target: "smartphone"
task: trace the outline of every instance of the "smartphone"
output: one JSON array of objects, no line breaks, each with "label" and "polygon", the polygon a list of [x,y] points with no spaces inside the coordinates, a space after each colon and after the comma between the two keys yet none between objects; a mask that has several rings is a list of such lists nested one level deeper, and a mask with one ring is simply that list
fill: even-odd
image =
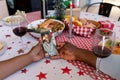
[{"label": "smartphone", "polygon": [[57,55],[58,53],[56,46],[56,43],[54,35],[51,30],[45,30],[41,31],[41,39],[44,51],[46,52],[45,55],[45,57],[48,57]]}]

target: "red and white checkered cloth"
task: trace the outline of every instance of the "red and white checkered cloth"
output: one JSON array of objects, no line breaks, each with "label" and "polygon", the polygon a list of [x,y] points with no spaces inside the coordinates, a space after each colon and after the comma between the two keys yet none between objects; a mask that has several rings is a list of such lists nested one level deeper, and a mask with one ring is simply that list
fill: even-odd
[{"label": "red and white checkered cloth", "polygon": [[83,37],[90,37],[94,30],[93,28],[81,27],[73,25],[73,30],[72,28],[73,32],[74,33]]},{"label": "red and white checkered cloth", "polygon": [[[72,27],[73,34],[74,32],[75,34],[80,36],[89,38],[94,31],[96,29],[92,28],[89,28],[84,26],[80,27],[73,24]],[[65,20],[64,22],[68,27],[69,25]]]}]

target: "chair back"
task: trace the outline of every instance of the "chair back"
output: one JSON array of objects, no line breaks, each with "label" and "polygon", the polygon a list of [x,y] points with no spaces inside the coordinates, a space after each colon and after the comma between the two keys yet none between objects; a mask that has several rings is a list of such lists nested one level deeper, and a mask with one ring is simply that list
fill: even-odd
[{"label": "chair back", "polygon": [[113,4],[105,3],[100,3],[99,10],[98,14],[101,15],[108,17],[109,17],[111,9],[112,9]]},{"label": "chair back", "polygon": [[[120,6],[115,5],[110,3],[100,2],[96,2],[98,3],[93,3],[89,5],[88,6],[86,10],[87,13],[89,9],[89,8],[97,4],[99,4],[99,7],[98,14],[101,15],[108,17],[109,17],[112,9],[112,7],[116,7],[120,9]],[[119,20],[119,19],[118,18],[118,20]]]}]

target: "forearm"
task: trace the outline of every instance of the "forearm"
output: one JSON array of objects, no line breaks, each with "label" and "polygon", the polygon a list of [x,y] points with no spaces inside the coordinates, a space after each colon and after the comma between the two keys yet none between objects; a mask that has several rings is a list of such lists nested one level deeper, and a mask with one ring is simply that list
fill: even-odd
[{"label": "forearm", "polygon": [[89,64],[90,65],[94,67],[96,67],[96,63],[97,57],[91,52],[93,51],[89,51],[84,49],[79,49],[79,52],[77,56],[76,55],[76,59],[84,62]]},{"label": "forearm", "polygon": [[14,73],[24,67],[33,62],[31,56],[29,54],[25,54],[25,55],[18,56],[14,58],[1,62],[0,63],[0,80],[1,80],[10,75],[13,73]]}]

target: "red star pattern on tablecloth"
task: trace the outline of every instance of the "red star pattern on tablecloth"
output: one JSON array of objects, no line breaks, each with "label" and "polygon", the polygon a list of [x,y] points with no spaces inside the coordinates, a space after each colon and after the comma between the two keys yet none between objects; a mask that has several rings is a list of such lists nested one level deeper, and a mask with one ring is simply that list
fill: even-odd
[{"label": "red star pattern on tablecloth", "polygon": [[17,51],[20,55],[20,53],[24,53],[25,52],[21,49],[20,49]]},{"label": "red star pattern on tablecloth", "polygon": [[70,74],[71,69],[70,69],[67,67],[60,69],[64,72],[61,73],[65,74],[63,73]]},{"label": "red star pattern on tablecloth", "polygon": [[81,71],[77,72],[79,76],[80,76],[85,74]]},{"label": "red star pattern on tablecloth", "polygon": [[22,68],[21,73],[25,73],[29,70],[26,69],[23,69]]},{"label": "red star pattern on tablecloth", "polygon": [[37,76],[39,79],[39,80],[46,79],[46,77],[47,73],[40,72]]},{"label": "red star pattern on tablecloth", "polygon": [[46,60],[45,62],[46,64],[50,63],[50,60]]},{"label": "red star pattern on tablecloth", "polygon": [[28,41],[27,40],[27,44],[30,44],[32,42]]},{"label": "red star pattern on tablecloth", "polygon": [[9,50],[13,48],[11,47],[6,48]]},{"label": "red star pattern on tablecloth", "polygon": [[6,36],[6,38],[7,38],[12,36],[8,34],[4,36]]}]

